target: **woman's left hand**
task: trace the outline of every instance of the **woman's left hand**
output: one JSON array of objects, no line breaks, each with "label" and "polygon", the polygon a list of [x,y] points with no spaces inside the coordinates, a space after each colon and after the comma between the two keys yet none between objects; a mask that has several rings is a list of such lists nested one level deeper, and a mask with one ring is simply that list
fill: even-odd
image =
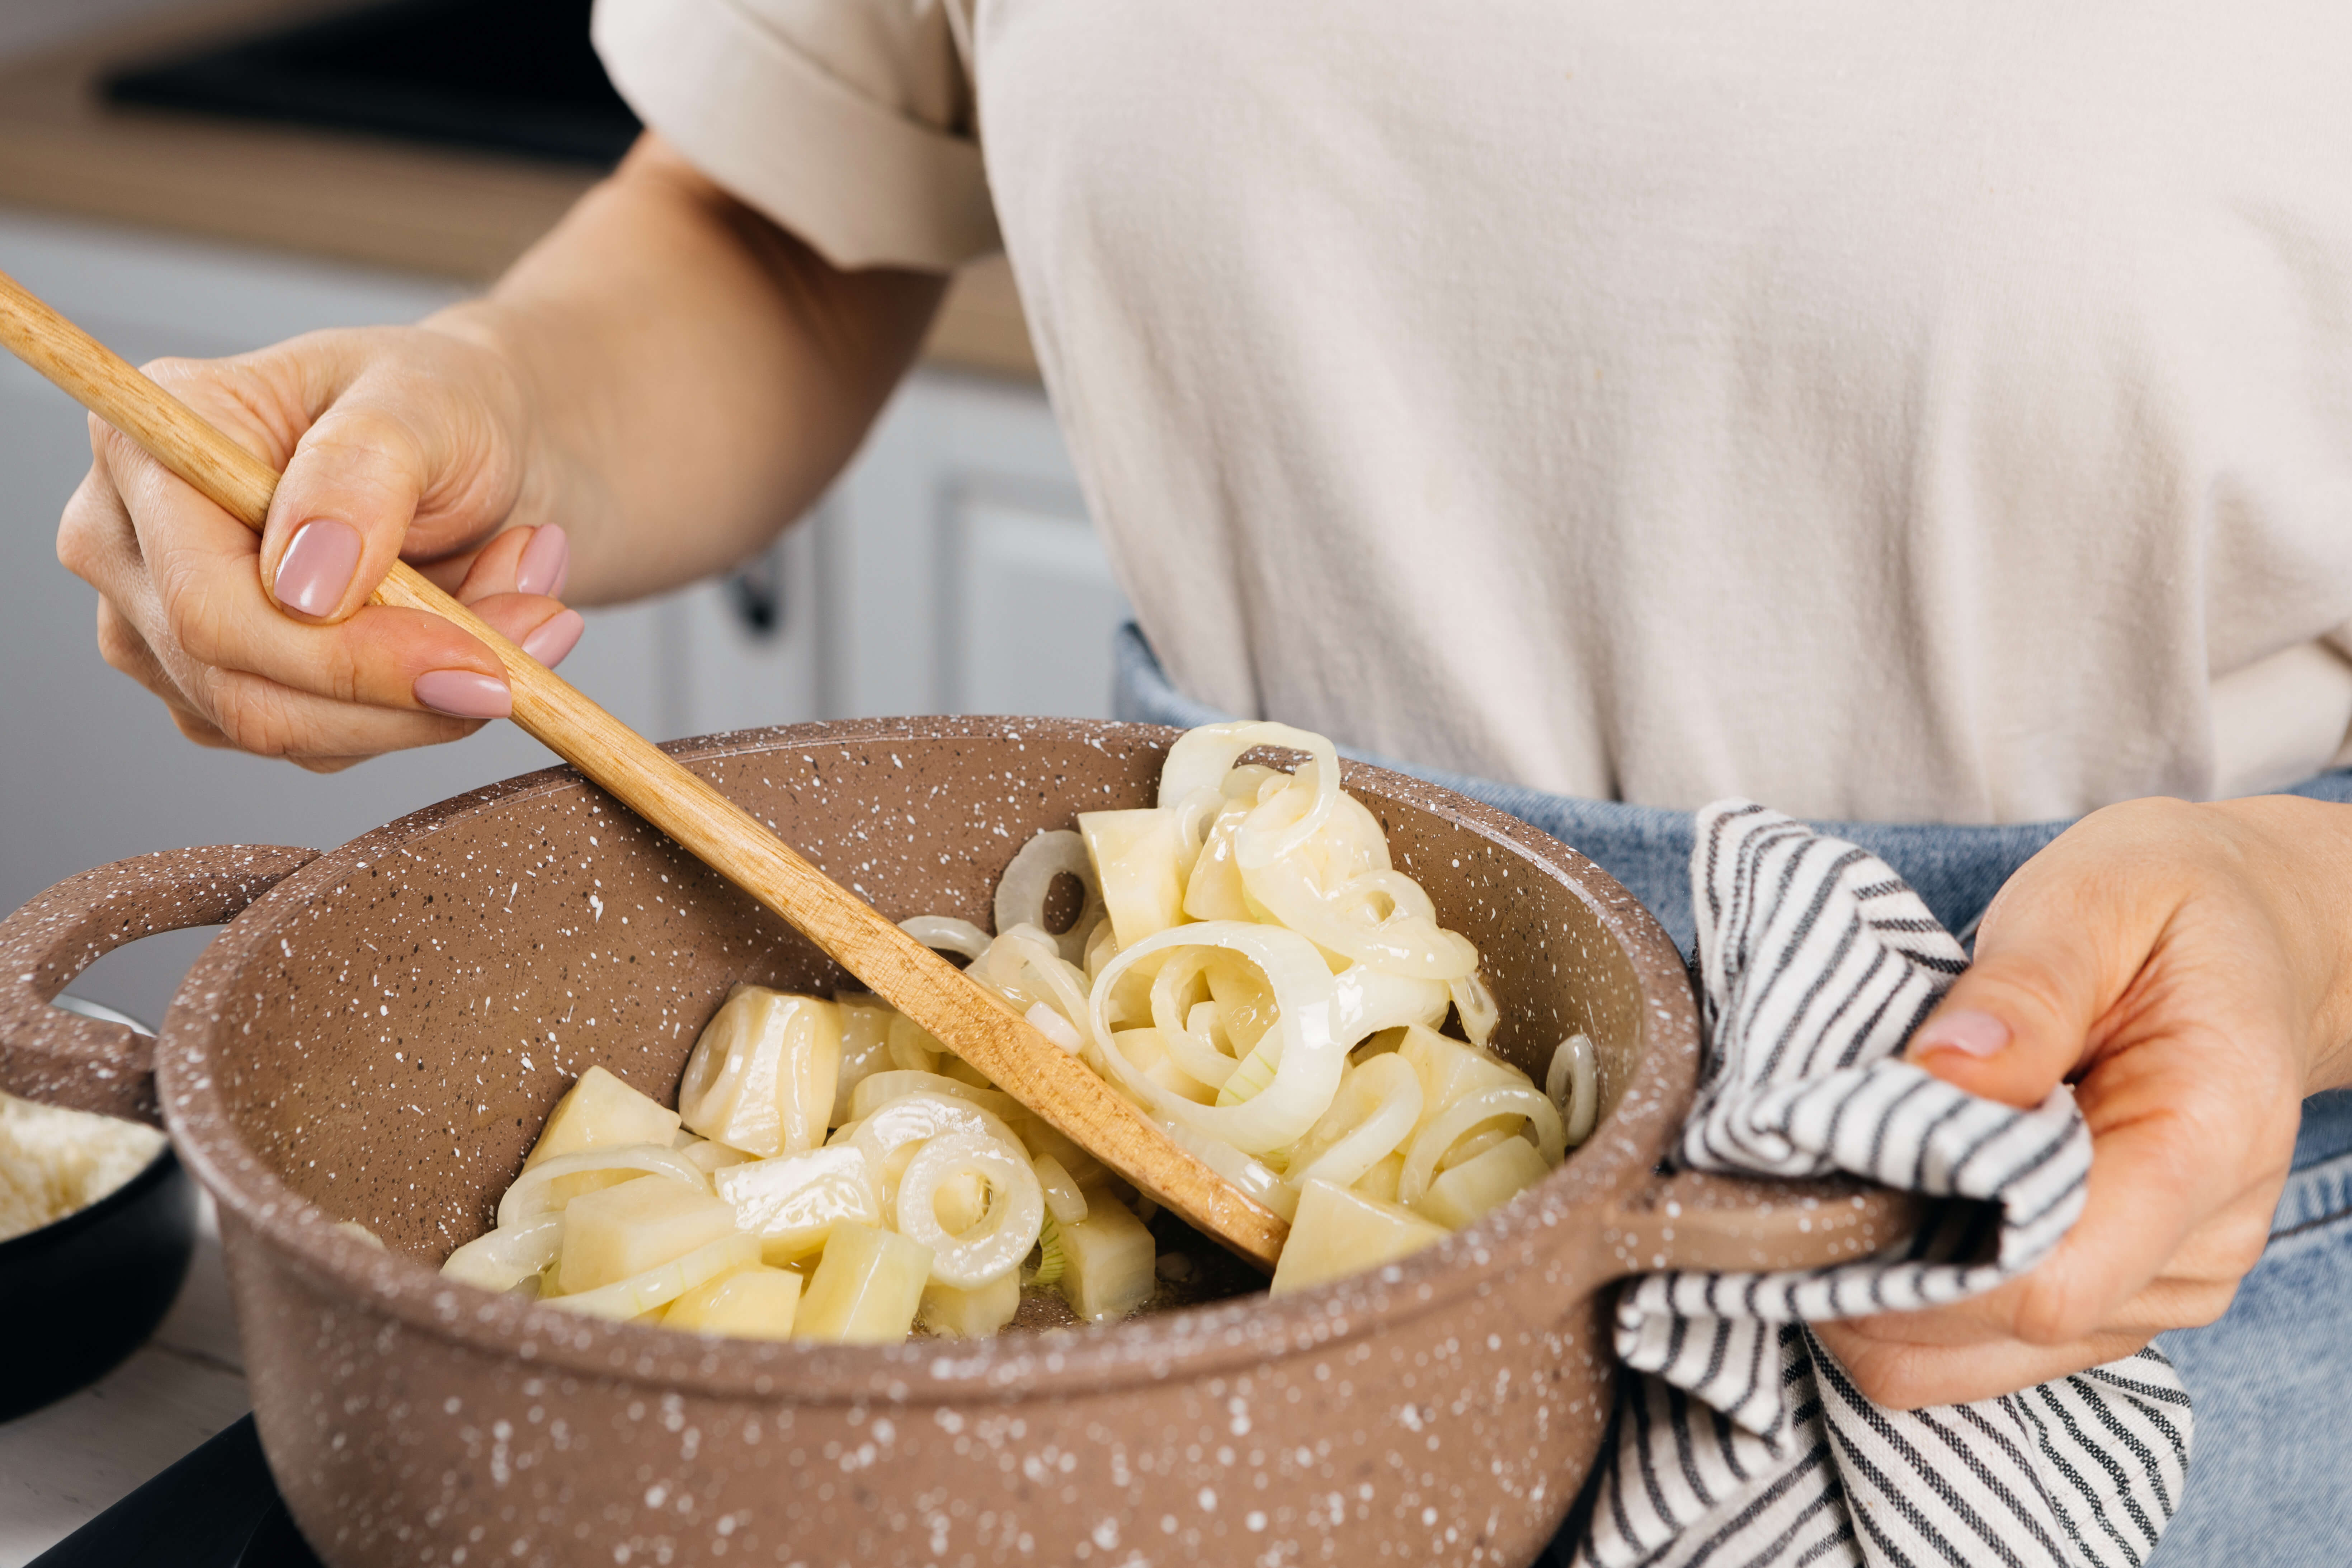
[{"label": "woman's left hand", "polygon": [[2352,1079],[2352,807],[2275,795],[2202,805],[2154,798],[2114,806],[2084,819],[2021,868],[2000,891],[1981,923],[1973,963],[1908,1045],[1909,1058],[1937,1077],[1993,1100],[2030,1108],[2068,1080],[2095,1140],[2085,1210],[2056,1250],[2032,1272],[1986,1295],[1945,1308],[1814,1326],[1871,1398],[1896,1409],[1989,1398],[2131,1354],[2162,1331],[2214,1321],[2261,1254],[2290,1163],[2304,1097]]}]

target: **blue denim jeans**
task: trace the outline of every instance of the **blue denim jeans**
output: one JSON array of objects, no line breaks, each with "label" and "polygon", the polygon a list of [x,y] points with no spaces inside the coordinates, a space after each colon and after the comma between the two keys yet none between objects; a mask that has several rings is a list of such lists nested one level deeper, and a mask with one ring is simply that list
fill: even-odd
[{"label": "blue denim jeans", "polygon": [[[2352,1563],[2352,1091],[2334,1091],[2306,1100],[2292,1173],[2273,1220],[2271,1243],[2222,1320],[2160,1338],[2195,1399],[2195,1436],[2187,1495],[2153,1561],[2153,1568],[2344,1568]],[[1688,813],[1546,794],[1342,749],[1347,754],[1431,780],[1532,824],[1589,856],[1643,900],[1686,952],[1694,945],[1688,869],[1694,830]],[[1969,928],[2005,880],[2070,824],[2055,821],[2001,826],[1822,822],[1817,827],[1870,850],[1903,874],[1949,930]],[[1124,720],[1188,727],[1229,718],[1175,691],[1137,627],[1118,634],[1115,712]],[[2287,793],[2352,803],[2352,769],[2321,774]]]}]

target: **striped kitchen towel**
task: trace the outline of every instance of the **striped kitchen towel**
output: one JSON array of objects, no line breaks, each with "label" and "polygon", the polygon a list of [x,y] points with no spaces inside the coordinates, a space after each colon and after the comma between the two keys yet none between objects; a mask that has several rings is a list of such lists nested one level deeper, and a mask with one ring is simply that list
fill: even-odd
[{"label": "striped kitchen towel", "polygon": [[1846,1266],[1785,1273],[1649,1275],[1621,1297],[1615,1342],[1634,1377],[1590,1524],[1570,1559],[1580,1568],[1795,1568],[1833,1564],[2120,1568],[2146,1562],[2180,1498],[2190,1434],[2189,1401],[2169,1363],[2154,1350],[1995,1400],[1900,1414],[1871,1404],[1805,1323],[1955,1301],[2023,1272],[2050,1252],[2081,1212],[2091,1156],[2089,1131],[2064,1089],[2032,1111],[1971,1097],[1898,1058],[1901,1047],[1968,961],[1962,948],[1884,861],[1777,813],[1733,800],[1700,813],[1691,873],[1707,1045],[1700,1088],[1675,1159],[1687,1169],[1801,1177],[1846,1172],[1952,1201],[1900,1252]]}]

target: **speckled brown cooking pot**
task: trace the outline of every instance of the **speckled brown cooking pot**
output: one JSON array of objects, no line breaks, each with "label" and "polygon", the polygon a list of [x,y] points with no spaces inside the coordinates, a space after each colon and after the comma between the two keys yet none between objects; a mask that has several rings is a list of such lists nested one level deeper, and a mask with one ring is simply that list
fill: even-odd
[{"label": "speckled brown cooking pot", "polygon": [[[1554,1531],[1599,1447],[1612,1397],[1603,1286],[1640,1266],[1794,1266],[1856,1255],[1907,1220],[1884,1195],[1652,1174],[1695,1083],[1697,1020],[1681,962],[1648,912],[1590,862],[1528,826],[1409,777],[1357,766],[1347,774],[1447,921],[1477,942],[1504,1011],[1498,1047],[1537,1072],[1562,1035],[1581,1028],[1599,1044],[1604,1116],[1594,1136],[1532,1194],[1402,1264],[1276,1302],[1255,1295],[1102,1328],[877,1349],[718,1342],[591,1320],[443,1282],[434,1266],[481,1229],[559,1093],[592,1062],[668,1099],[698,1030],[736,980],[828,991],[846,979],[805,942],[566,769],[530,775],[430,808],[330,853],[242,847],[151,855],[62,883],[0,926],[0,1087],[54,1101],[153,1115],[140,1042],[42,1005],[100,952],[149,931],[239,915],[187,976],[155,1048],[153,1084],[185,1159],[217,1197],[260,1435],[293,1513],[331,1564],[756,1563],[1528,1563]],[[891,917],[937,911],[987,921],[993,882],[1023,842],[1085,809],[1148,804],[1172,731],[1068,721],[925,719],[799,727],[680,743],[674,752]],[[385,1255],[329,1226],[356,1218],[391,1245]]]}]

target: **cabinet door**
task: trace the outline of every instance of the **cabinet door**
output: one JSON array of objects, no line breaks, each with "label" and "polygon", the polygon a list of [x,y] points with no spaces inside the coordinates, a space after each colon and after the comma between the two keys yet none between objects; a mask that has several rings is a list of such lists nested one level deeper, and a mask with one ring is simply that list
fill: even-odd
[{"label": "cabinet door", "polygon": [[834,502],[828,499],[810,519],[790,529],[760,555],[730,574],[670,595],[656,610],[664,636],[664,721],[667,734],[704,734],[808,721],[826,713],[820,689],[819,657],[827,597],[820,571],[820,538]]},{"label": "cabinet door", "polygon": [[1042,393],[938,372],[913,376],[886,412],[866,448],[837,489],[818,528],[827,602],[840,612],[827,629],[819,688],[828,710],[845,715],[941,712],[1108,716],[1112,634],[1128,609],[1087,517],[1060,433]]},{"label": "cabinet door", "polygon": [[895,395],[850,468],[812,514],[737,573],[672,596],[662,605],[661,708],[667,733],[700,733],[820,718],[950,712],[1108,716],[1112,636],[1128,611],[1086,512],[1052,411],[1037,388],[921,369]]},{"label": "cabinet door", "polygon": [[943,510],[940,571],[942,609],[938,676],[941,708],[950,711],[1107,718],[1110,705],[1109,651],[1114,633],[1129,614],[1096,536],[1082,512],[1037,499],[958,487]]}]

